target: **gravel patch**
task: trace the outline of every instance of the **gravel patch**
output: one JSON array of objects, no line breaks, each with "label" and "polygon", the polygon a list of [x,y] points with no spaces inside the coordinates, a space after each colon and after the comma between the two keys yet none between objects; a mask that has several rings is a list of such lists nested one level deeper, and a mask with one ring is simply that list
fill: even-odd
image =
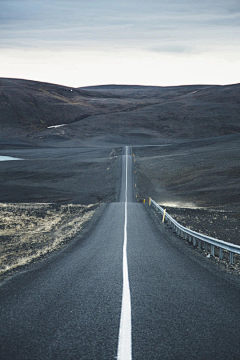
[{"label": "gravel patch", "polygon": [[196,231],[205,235],[213,237],[223,241],[230,242],[235,244],[240,245],[239,229],[240,227],[240,212],[233,211],[229,211],[210,209],[193,209],[185,208],[165,207],[163,206],[172,217],[181,224],[186,227],[192,230]]}]

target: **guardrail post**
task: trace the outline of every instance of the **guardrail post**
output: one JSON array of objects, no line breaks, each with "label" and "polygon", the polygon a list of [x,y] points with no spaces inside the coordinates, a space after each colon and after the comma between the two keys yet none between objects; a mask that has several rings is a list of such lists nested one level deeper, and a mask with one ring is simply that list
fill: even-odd
[{"label": "guardrail post", "polygon": [[219,248],[219,259],[222,260],[223,258],[223,249],[221,248]]},{"label": "guardrail post", "polygon": [[198,239],[198,249],[201,250],[201,241],[202,240]]},{"label": "guardrail post", "polygon": [[234,261],[233,256],[234,256],[233,252],[230,252],[230,264],[233,264],[234,263],[233,259]]},{"label": "guardrail post", "polygon": [[204,242],[204,250],[207,251],[207,244],[208,243]]},{"label": "guardrail post", "polygon": [[211,245],[211,255],[214,256],[215,256],[215,246],[213,245]]},{"label": "guardrail post", "polygon": [[190,234],[189,236],[189,242],[193,241],[192,240],[192,236]]},{"label": "guardrail post", "polygon": [[197,238],[193,237],[193,246],[196,246],[196,239]]}]

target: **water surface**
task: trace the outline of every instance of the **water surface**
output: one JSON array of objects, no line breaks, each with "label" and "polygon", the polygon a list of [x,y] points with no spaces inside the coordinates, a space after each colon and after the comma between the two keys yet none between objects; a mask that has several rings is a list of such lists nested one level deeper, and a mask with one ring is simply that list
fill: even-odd
[{"label": "water surface", "polygon": [[0,156],[0,161],[4,161],[17,160],[22,160],[24,159],[18,158],[7,156]]}]

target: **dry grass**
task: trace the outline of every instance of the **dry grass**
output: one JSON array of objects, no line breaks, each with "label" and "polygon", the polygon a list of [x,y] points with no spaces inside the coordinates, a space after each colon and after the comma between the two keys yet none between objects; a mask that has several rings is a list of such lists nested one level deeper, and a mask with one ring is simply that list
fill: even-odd
[{"label": "dry grass", "polygon": [[38,204],[34,204],[0,204],[0,275],[19,266],[24,265],[38,258],[47,253],[57,249],[62,245],[74,237],[82,228],[83,224],[87,222],[92,216],[97,206],[91,205],[86,206],[80,205],[70,205]]}]

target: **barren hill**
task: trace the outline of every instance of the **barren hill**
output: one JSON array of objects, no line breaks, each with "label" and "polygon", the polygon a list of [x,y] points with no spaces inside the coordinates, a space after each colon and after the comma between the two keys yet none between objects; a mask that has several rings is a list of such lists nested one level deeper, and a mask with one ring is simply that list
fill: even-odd
[{"label": "barren hill", "polygon": [[[95,116],[90,118],[88,124],[98,118],[98,124],[104,124],[103,127],[107,127],[110,132],[117,128],[119,133],[123,133],[127,130],[128,133],[147,133],[162,138],[182,138],[180,139],[193,138],[197,139],[231,134],[240,132],[240,84],[235,85],[223,86],[196,86],[164,87],[150,87],[104,86],[94,88],[103,95],[109,93],[124,97],[152,100],[153,103],[149,105],[129,111],[123,115],[119,113],[112,113],[108,115],[107,119],[101,115],[96,118]],[[114,124],[112,130],[109,128]]]},{"label": "barren hill", "polygon": [[[139,136],[155,139],[183,139],[190,138],[195,139],[239,133],[240,129],[240,84],[226,86],[200,85],[167,87],[110,85],[80,88],[73,88],[51,84],[25,80],[0,78],[0,122],[2,134],[10,136],[22,134],[26,134],[35,138],[44,138],[50,135],[72,138],[99,137],[97,136],[110,137],[135,138]],[[54,129],[46,129],[51,125],[68,124],[61,133]]]},{"label": "barren hill", "polygon": [[45,129],[49,126],[79,122],[83,119],[91,115],[135,109],[138,104],[137,100],[130,101],[110,94],[106,96],[96,91],[78,89],[41,82],[15,79],[0,78],[0,120],[1,132],[9,135],[14,134],[31,133],[38,132]]}]

